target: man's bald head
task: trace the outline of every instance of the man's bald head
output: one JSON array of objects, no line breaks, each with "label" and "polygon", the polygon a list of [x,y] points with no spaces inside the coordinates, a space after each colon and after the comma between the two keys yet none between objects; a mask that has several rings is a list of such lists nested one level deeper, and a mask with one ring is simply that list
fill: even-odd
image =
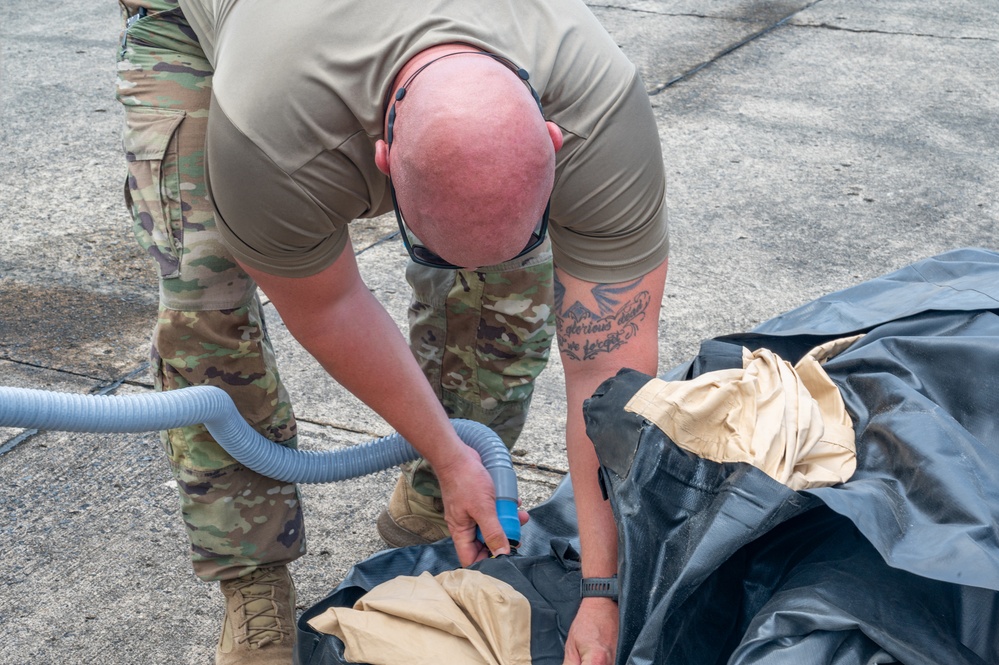
[{"label": "man's bald head", "polygon": [[555,152],[561,145],[561,135],[545,122],[529,89],[513,70],[493,58],[471,52],[434,61],[407,85],[404,99],[396,101],[392,143],[384,169],[390,173],[406,223],[427,247],[452,264],[470,267],[490,265],[511,259],[524,248],[545,210],[554,182]]}]

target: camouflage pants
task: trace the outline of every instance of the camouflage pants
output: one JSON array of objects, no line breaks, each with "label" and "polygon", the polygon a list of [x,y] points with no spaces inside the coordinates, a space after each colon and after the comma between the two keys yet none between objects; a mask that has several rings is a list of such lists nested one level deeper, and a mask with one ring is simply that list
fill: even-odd
[{"label": "camouflage pants", "polygon": [[[290,402],[278,375],[254,283],[227,254],[217,233],[204,179],[203,150],[210,98],[212,70],[174,0],[128,0],[122,4],[127,24],[118,61],[117,97],[125,108],[126,125],[123,138],[128,168],[124,197],[131,209],[137,241],[155,259],[160,279],[160,307],[152,342],[152,366],[157,389],[168,390],[196,384],[213,384],[225,389],[248,422],[270,439],[294,447],[296,426]],[[162,437],[180,493],[182,513],[190,539],[195,573],[204,580],[227,579],[248,573],[257,566],[289,562],[306,552],[302,508],[296,486],[268,479],[237,464],[201,426],[165,431]]]},{"label": "camouflage pants", "polygon": [[[207,196],[203,162],[212,70],[175,0],[120,0],[126,21],[118,67],[118,98],[125,107],[124,145],[129,169],[124,195],[132,213],[136,238],[156,262],[160,279],[160,312],[153,336],[152,359],[157,389],[167,390],[195,384],[214,384],[226,389],[243,416],[265,436],[284,445],[296,446],[296,426],[288,395],[281,383],[253,281],[238,268],[219,238]],[[547,361],[554,330],[551,308],[553,282],[550,246],[546,244],[527,257],[476,272],[427,269],[412,264],[406,273],[415,295],[410,311],[411,347],[449,415],[490,424],[511,447],[523,426],[535,379]],[[162,436],[178,486],[196,574],[206,580],[235,578],[259,566],[289,562],[306,552],[301,503],[297,487],[268,479],[238,465],[201,426],[167,431]],[[440,496],[435,477],[424,461],[407,466],[405,475],[421,493]]]},{"label": "camouflage pants", "polygon": [[[553,300],[553,271],[550,244],[546,243],[525,257],[478,271],[432,269],[410,262],[406,276],[415,296],[409,309],[410,345],[420,365],[450,417],[470,419],[488,425],[512,448],[524,425],[536,378],[547,362],[554,333]],[[423,459],[403,466],[407,481],[421,494],[440,497],[440,488],[430,466]]]}]

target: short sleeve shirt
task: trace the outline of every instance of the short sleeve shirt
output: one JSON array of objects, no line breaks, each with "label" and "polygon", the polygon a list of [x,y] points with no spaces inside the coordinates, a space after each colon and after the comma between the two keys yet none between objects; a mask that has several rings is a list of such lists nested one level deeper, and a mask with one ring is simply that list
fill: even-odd
[{"label": "short sleeve shirt", "polygon": [[556,265],[577,277],[595,282],[617,282],[641,276],[663,261],[668,251],[663,164],[655,119],[636,69],[582,2],[575,0],[450,0],[425,1],[379,0],[298,0],[288,3],[265,0],[181,0],[181,5],[215,70],[206,149],[208,180],[221,236],[237,259],[263,272],[290,277],[313,275],[332,264],[346,245],[349,223],[356,218],[376,216],[392,210],[387,180],[374,163],[374,143],[382,138],[385,101],[398,70],[417,53],[436,44],[463,42],[506,58],[529,71],[531,84],[540,95],[546,118],[561,127],[565,142],[557,157],[550,232]]}]

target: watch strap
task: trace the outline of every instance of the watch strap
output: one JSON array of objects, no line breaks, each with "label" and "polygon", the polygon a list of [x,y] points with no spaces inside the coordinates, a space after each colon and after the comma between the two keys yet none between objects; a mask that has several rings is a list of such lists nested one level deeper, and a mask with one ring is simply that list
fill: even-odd
[{"label": "watch strap", "polygon": [[616,601],[618,600],[618,580],[616,575],[606,578],[581,578],[580,591],[581,598],[592,597],[601,597],[610,598]]}]

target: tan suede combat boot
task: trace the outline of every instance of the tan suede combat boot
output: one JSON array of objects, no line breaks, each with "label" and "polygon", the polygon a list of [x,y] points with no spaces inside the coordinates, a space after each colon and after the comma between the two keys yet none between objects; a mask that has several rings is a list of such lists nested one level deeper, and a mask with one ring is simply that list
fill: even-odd
[{"label": "tan suede combat boot", "polygon": [[220,582],[220,588],[226,600],[226,612],[216,654],[216,665],[291,665],[296,636],[295,615],[295,589],[286,565],[256,570],[247,576]]},{"label": "tan suede combat boot", "polygon": [[387,508],[382,512],[377,521],[378,533],[385,543],[392,547],[399,547],[428,544],[451,536],[445,522],[442,499],[419,494],[407,481],[404,476],[400,476],[392,494]]}]

